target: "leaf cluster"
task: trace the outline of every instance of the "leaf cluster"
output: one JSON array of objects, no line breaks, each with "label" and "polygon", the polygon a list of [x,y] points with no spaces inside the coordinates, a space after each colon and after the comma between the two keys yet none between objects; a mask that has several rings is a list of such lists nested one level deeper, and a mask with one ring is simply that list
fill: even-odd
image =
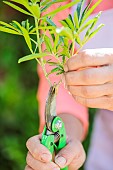
[{"label": "leaf cluster", "polygon": [[[60,7],[48,13],[48,8],[57,3],[65,2],[67,0],[51,0],[53,1],[47,0],[12,0],[8,1],[2,1],[6,4],[20,12],[25,14],[34,19],[34,26],[30,24],[28,19],[20,23],[16,21],[12,21],[12,23],[7,23],[0,20],[0,31],[12,34],[23,36],[28,47],[31,53],[24,57],[19,59],[19,63],[29,60],[36,59],[41,66],[47,79],[50,83],[49,76],[51,73],[55,73],[58,75],[64,73],[64,66],[67,59],[71,57],[75,52],[74,50],[76,42],[80,47],[77,52],[104,26],[101,23],[95,30],[94,28],[102,12],[100,12],[92,19],[88,19],[90,15],[94,10],[101,2],[103,0],[99,0],[91,7],[92,0],[90,2],[83,11],[83,7],[86,0],[75,0],[62,6],[58,5]],[[70,13],[68,17],[63,20],[59,21],[61,25],[60,29],[53,21],[54,16],[58,13],[66,9],[71,7],[77,3],[77,7],[74,13],[73,17]],[[51,72],[47,73],[46,68],[46,64],[52,66]],[[85,29],[85,34],[82,40],[81,38],[81,34]],[[44,59],[46,56],[50,56],[49,60]],[[43,50],[42,46],[46,46]]]}]

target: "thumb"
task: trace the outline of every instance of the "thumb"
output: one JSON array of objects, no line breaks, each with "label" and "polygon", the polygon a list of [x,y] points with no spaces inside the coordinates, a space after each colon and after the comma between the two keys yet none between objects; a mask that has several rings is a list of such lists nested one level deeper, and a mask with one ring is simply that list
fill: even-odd
[{"label": "thumb", "polygon": [[52,157],[52,156],[49,150],[44,146],[40,143],[41,137],[41,135],[36,135],[38,136],[34,136],[29,139],[26,144],[27,147],[32,156],[37,160],[44,162],[46,162],[46,163],[51,161]]},{"label": "thumb", "polygon": [[56,155],[55,159],[55,163],[61,168],[63,168],[70,165],[74,158],[81,155],[82,153],[83,148],[81,143],[78,141],[70,141],[63,149],[59,151],[60,152]]}]

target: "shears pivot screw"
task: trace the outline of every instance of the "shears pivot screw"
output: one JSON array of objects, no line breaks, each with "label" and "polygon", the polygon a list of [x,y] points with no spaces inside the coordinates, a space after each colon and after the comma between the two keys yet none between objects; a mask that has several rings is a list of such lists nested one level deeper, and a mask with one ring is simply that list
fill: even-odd
[{"label": "shears pivot screw", "polygon": [[60,129],[62,128],[62,121],[58,120],[55,125],[55,128],[59,130]]}]

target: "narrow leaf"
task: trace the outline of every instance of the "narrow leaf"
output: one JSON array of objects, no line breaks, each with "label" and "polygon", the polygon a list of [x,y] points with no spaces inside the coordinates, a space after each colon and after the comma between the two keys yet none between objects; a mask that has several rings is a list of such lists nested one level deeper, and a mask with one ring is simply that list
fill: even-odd
[{"label": "narrow leaf", "polygon": [[33,15],[37,18],[41,17],[40,16],[40,8],[38,4],[35,4],[31,6],[31,8]]},{"label": "narrow leaf", "polygon": [[58,33],[55,37],[55,39],[53,49],[54,53],[56,53],[59,40],[59,36]]},{"label": "narrow leaf", "polygon": [[82,8],[85,2],[85,0],[82,0],[78,3],[76,11],[78,17],[78,21],[79,19],[81,14]]},{"label": "narrow leaf", "polygon": [[98,0],[86,13],[83,18],[81,22],[81,26],[83,24],[90,15],[94,10],[102,1],[103,0]]},{"label": "narrow leaf", "polygon": [[53,51],[52,47],[53,48],[49,37],[45,35],[44,40],[46,47],[48,50],[48,51],[52,53],[52,49]]},{"label": "narrow leaf", "polygon": [[6,28],[2,26],[0,26],[0,31],[3,32],[4,32],[17,35],[22,35],[16,31],[9,28]]},{"label": "narrow leaf", "polygon": [[34,54],[28,55],[19,59],[18,62],[19,63],[30,60],[44,57],[48,55],[47,53],[38,53]]},{"label": "narrow leaf", "polygon": [[90,24],[92,24],[95,20],[95,18],[92,19],[87,22],[82,26],[81,27],[78,31],[78,33],[80,33],[86,29],[86,28],[90,26]]},{"label": "narrow leaf", "polygon": [[73,29],[71,30],[74,31],[75,30],[74,25],[70,18],[66,18],[65,20],[67,23],[69,28]]},{"label": "narrow leaf", "polygon": [[86,33],[85,36],[88,36],[96,24],[102,12],[98,12],[100,13],[96,16],[94,21],[89,28]]},{"label": "narrow leaf", "polygon": [[79,28],[79,20],[78,15],[76,10],[74,13],[74,20],[77,31]]},{"label": "narrow leaf", "polygon": [[46,20],[49,25],[52,26],[56,27],[56,25],[51,19],[47,17]]},{"label": "narrow leaf", "polygon": [[96,35],[104,25],[105,24],[100,24],[96,30],[89,35],[89,37],[90,39]]},{"label": "narrow leaf", "polygon": [[23,9],[12,3],[5,1],[3,1],[3,2],[16,10],[27,15],[31,16],[33,15]]},{"label": "narrow leaf", "polygon": [[[52,0],[51,4],[53,4],[61,2],[65,2],[65,0]],[[41,6],[47,5],[48,2],[50,2],[50,0],[43,0],[45,1],[41,1]]]},{"label": "narrow leaf", "polygon": [[61,27],[63,28],[58,28],[56,29],[56,33],[62,36],[67,37],[71,40],[73,40],[74,37],[73,36],[72,30],[70,28],[66,27]]},{"label": "narrow leaf", "polygon": [[32,50],[32,46],[29,34],[27,30],[23,27],[22,26],[22,30],[24,38],[31,52],[34,52]]},{"label": "narrow leaf", "polygon": [[68,27],[68,25],[66,21],[64,20],[60,20],[59,22],[63,25],[61,26]]},{"label": "narrow leaf", "polygon": [[18,29],[17,29],[11,25],[2,21],[0,21],[0,25],[2,25],[6,27],[14,30],[20,33]]},{"label": "narrow leaf", "polygon": [[43,16],[43,18],[46,17],[57,14],[57,13],[67,9],[73,6],[79,2],[81,0],[74,0],[74,1],[63,6],[61,6],[53,11]]}]

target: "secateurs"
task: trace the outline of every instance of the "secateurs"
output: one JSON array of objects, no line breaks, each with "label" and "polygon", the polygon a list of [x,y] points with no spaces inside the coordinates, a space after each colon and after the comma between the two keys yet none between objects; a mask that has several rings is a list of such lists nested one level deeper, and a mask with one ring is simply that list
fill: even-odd
[{"label": "secateurs", "polygon": [[[51,153],[52,154],[56,153],[60,150],[65,147],[66,143],[66,133],[65,129],[64,124],[61,118],[57,116],[56,111],[56,99],[58,86],[57,85],[53,85],[52,87],[51,85],[49,92],[47,100],[46,99],[45,114],[46,124],[43,131],[41,143],[48,148]],[[68,170],[68,167],[66,167],[61,170]]]}]

